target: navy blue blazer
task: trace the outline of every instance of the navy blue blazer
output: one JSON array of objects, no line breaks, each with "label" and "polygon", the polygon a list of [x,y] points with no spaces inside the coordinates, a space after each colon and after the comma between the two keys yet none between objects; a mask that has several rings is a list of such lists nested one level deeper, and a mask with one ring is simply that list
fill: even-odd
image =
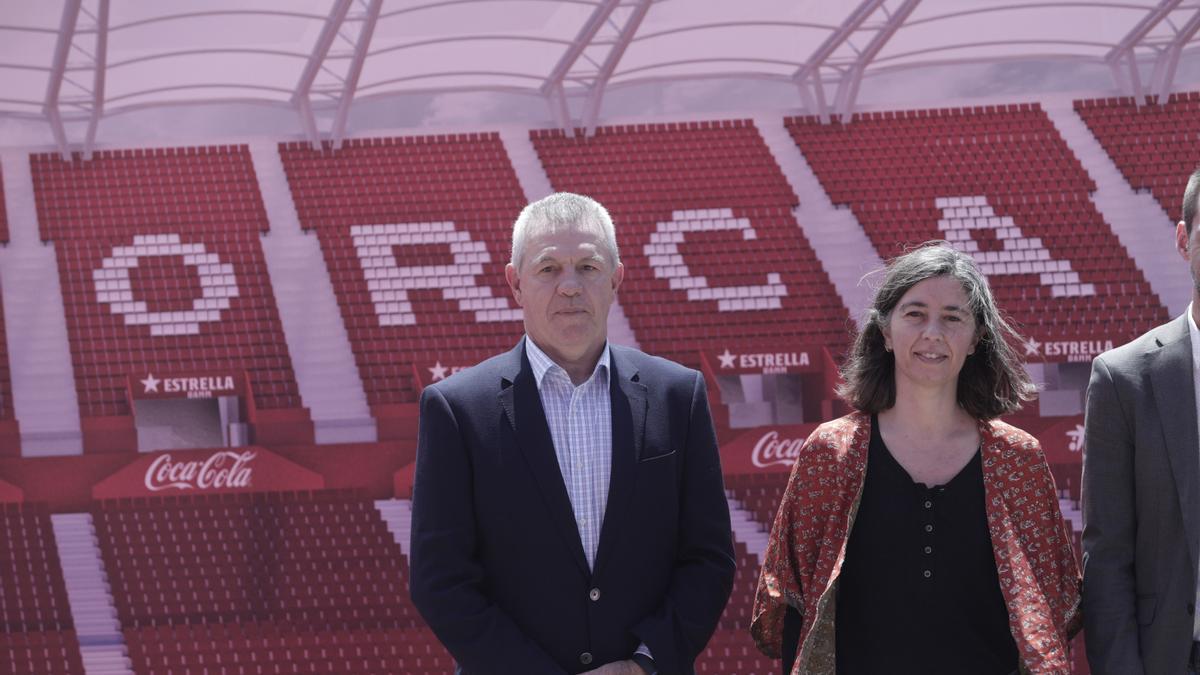
[{"label": "navy blue blazer", "polygon": [[735,567],[729,515],[704,380],[698,372],[633,349],[610,346],[613,453],[609,495],[593,572],[589,570],[523,341],[516,348],[426,388],[422,396],[410,547],[410,590],[414,604],[465,673],[472,675],[578,673],[631,657],[640,641],[649,646],[661,674],[694,673],[693,662],[711,637],[730,594]]}]

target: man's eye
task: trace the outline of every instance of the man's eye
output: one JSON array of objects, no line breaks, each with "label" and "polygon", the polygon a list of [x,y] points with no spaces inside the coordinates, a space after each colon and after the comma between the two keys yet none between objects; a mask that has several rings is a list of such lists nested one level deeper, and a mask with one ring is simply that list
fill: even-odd
[{"label": "man's eye", "polygon": [[947,322],[948,321],[955,322],[960,322],[962,321],[961,317],[954,315],[950,315],[946,317]]}]

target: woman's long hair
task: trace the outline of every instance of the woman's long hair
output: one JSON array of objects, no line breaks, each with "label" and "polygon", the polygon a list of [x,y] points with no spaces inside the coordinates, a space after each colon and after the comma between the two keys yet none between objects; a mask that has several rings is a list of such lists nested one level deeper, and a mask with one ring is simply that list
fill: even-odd
[{"label": "woman's long hair", "polygon": [[867,313],[866,321],[841,369],[843,381],[837,388],[837,394],[855,409],[872,414],[894,407],[896,394],[894,355],[885,349],[883,329],[889,322],[891,313],[907,291],[925,279],[945,276],[959,280],[968,299],[968,305],[975,319],[978,342],[973,353],[967,356],[957,380],[957,402],[964,410],[977,419],[986,420],[1016,411],[1026,402],[1036,398],[1036,388],[1027,375],[1013,346],[1023,340],[1000,313],[986,279],[969,256],[952,248],[944,242],[929,242],[890,261],[884,270],[884,278]]}]

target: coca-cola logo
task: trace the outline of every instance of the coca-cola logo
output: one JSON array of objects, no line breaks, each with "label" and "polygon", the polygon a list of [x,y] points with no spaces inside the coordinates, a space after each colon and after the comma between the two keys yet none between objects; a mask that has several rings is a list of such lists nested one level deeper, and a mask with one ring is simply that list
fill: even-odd
[{"label": "coca-cola logo", "polygon": [[203,489],[250,488],[253,468],[247,465],[256,457],[256,452],[247,450],[243,452],[225,451],[217,452],[204,460],[174,461],[169,453],[161,455],[152,462],[147,471],[144,479],[145,487],[152,492],[168,489]]},{"label": "coca-cola logo", "polygon": [[775,465],[791,466],[799,455],[806,438],[790,438],[780,439],[777,431],[773,430],[764,434],[753,447],[751,459],[754,466],[760,468],[765,468]]}]

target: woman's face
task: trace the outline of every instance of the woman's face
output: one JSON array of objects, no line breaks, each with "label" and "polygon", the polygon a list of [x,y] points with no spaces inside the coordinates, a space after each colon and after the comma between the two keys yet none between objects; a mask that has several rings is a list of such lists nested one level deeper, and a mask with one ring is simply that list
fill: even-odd
[{"label": "woman's face", "polygon": [[976,323],[961,283],[953,277],[941,276],[922,280],[907,291],[893,310],[883,330],[885,345],[893,351],[895,358],[895,374],[898,388],[902,383],[923,389],[956,388],[958,375],[967,356],[973,353],[978,340]]}]

